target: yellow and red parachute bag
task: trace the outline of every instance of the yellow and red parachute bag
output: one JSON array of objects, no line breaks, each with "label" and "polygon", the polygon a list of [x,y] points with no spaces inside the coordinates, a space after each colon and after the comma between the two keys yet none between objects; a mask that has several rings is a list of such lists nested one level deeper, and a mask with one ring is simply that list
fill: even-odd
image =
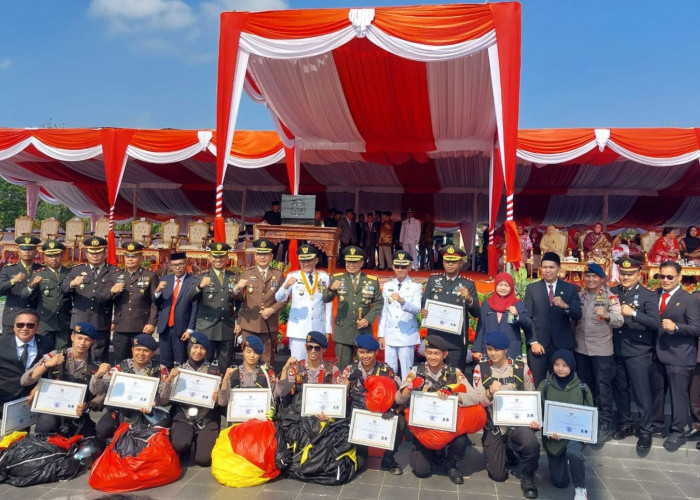
[{"label": "yellow and red parachute bag", "polygon": [[211,470],[212,474],[219,483],[231,487],[248,487],[262,484],[278,476],[281,472],[276,468],[275,459],[277,448],[277,443],[275,427],[273,421],[252,419],[246,422],[235,424],[221,431],[212,451],[212,461]]},{"label": "yellow and red parachute bag", "polygon": [[393,406],[397,389],[396,384],[391,378],[378,375],[373,375],[368,377],[364,382],[364,386],[367,392],[366,397],[366,407],[368,411],[379,413],[383,413],[387,411]]},{"label": "yellow and red parachute bag", "polygon": [[140,426],[132,428],[125,421],[118,428],[112,441],[101,456],[93,463],[88,480],[89,485],[95,489],[110,492],[128,492],[161,486],[176,481],[182,474],[179,458],[168,438],[168,432],[165,428]]}]

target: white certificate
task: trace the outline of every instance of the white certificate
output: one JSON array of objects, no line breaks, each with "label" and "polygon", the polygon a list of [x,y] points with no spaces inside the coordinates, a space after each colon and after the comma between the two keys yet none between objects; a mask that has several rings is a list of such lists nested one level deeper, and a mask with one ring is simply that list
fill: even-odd
[{"label": "white certificate", "polygon": [[134,409],[151,408],[154,403],[160,380],[160,378],[151,377],[119,372],[115,372],[112,376],[110,382],[104,404],[108,406]]},{"label": "white certificate", "polygon": [[176,382],[172,384],[170,400],[196,406],[211,408],[215,407],[215,402],[213,398],[214,391],[218,391],[221,379],[218,375],[207,374],[190,370],[180,370]]},{"label": "white certificate", "polygon": [[504,426],[529,426],[532,421],[542,424],[541,407],[541,393],[538,391],[505,391],[499,390],[494,394],[493,405],[493,420],[495,425]]},{"label": "white certificate", "polygon": [[464,320],[464,309],[463,305],[456,305],[429,299],[425,304],[425,308],[427,311],[427,315],[423,320],[421,325],[427,328],[438,330],[457,335],[462,335],[462,328]]},{"label": "white certificate", "polygon": [[3,409],[2,426],[0,432],[0,436],[4,436],[16,430],[28,428],[36,423],[38,417],[38,413],[32,413],[28,396],[17,400],[5,403]]},{"label": "white certificate", "polygon": [[381,413],[375,413],[365,410],[353,409],[350,425],[348,442],[356,444],[389,450],[393,450],[398,422],[398,416],[394,416],[390,419],[383,419]]},{"label": "white certificate", "polygon": [[331,418],[342,418],[346,417],[347,386],[343,384],[336,385],[332,384],[313,384],[305,383],[303,387],[301,416],[316,416],[322,413]]},{"label": "white certificate", "polygon": [[271,391],[266,388],[236,388],[230,390],[229,401],[227,412],[227,421],[236,422],[243,422],[255,418],[259,420],[266,420],[266,415],[270,408],[271,400]]},{"label": "white certificate", "polygon": [[77,406],[84,402],[87,385],[63,381],[46,379],[41,378],[38,383],[32,404],[31,411],[37,413],[46,413],[69,417],[77,418]]},{"label": "white certificate", "polygon": [[413,426],[455,432],[457,423],[458,397],[454,395],[449,396],[444,399],[440,398],[437,392],[430,392],[412,391],[410,403],[409,424]]},{"label": "white certificate", "polygon": [[553,434],[557,434],[563,438],[593,444],[597,443],[598,410],[596,407],[577,405],[545,400],[543,435],[548,436]]}]

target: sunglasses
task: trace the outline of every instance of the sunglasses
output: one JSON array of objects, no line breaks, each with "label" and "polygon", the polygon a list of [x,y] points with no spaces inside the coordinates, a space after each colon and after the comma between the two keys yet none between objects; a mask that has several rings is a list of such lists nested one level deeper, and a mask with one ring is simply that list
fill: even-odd
[{"label": "sunglasses", "polygon": [[19,328],[17,329],[22,329],[26,327],[28,329],[32,329],[36,327],[36,323],[25,323],[19,322],[21,323],[15,323],[15,327]]},{"label": "sunglasses", "polygon": [[311,351],[319,352],[323,349],[322,348],[320,345],[306,345],[306,348],[307,352],[313,352]]},{"label": "sunglasses", "polygon": [[678,275],[672,275],[658,274],[658,279],[662,280],[666,279],[667,280],[671,280],[675,279]]},{"label": "sunglasses", "polygon": [[393,267],[396,269],[406,269],[409,267],[406,265],[394,265]]}]

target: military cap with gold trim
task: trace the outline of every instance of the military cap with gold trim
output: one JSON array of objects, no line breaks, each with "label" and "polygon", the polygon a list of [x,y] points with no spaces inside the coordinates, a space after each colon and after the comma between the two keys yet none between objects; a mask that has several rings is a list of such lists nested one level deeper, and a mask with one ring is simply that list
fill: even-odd
[{"label": "military cap with gold trim", "polygon": [[21,236],[15,239],[15,243],[17,243],[20,250],[30,250],[34,249],[41,243],[40,239],[35,236],[29,235],[24,235],[26,236]]},{"label": "military cap with gold trim", "polygon": [[460,261],[466,256],[466,253],[460,248],[452,244],[444,246],[441,252],[443,257],[443,261],[451,262]]},{"label": "military cap with gold trim", "polygon": [[348,262],[356,262],[363,261],[366,256],[365,252],[362,248],[352,245],[344,248],[342,253],[345,261]]},{"label": "military cap with gold trim", "polygon": [[101,237],[95,236],[89,236],[84,239],[83,245],[89,253],[99,253],[105,250],[107,246],[107,240]]},{"label": "military cap with gold trim", "polygon": [[619,259],[616,263],[618,266],[620,271],[624,272],[625,271],[635,271],[642,268],[642,264],[640,261],[627,257]]},{"label": "military cap with gold trim", "polygon": [[231,248],[227,243],[223,242],[215,242],[210,243],[209,248],[210,254],[215,257],[225,256]]},{"label": "military cap with gold trim", "polygon": [[63,253],[65,249],[65,245],[61,242],[56,240],[49,240],[42,245],[42,249],[45,255],[49,256],[52,255],[58,255]]},{"label": "military cap with gold trim", "polygon": [[274,244],[269,240],[264,238],[260,238],[252,242],[256,250],[254,251],[258,254],[267,254],[272,252],[274,248]]},{"label": "military cap with gold trim", "polygon": [[299,245],[297,250],[298,260],[301,261],[312,260],[318,256],[318,250],[312,245],[307,244]]},{"label": "military cap with gold trim", "polygon": [[403,266],[408,266],[413,260],[411,255],[407,252],[403,250],[397,250],[392,257],[394,265]]},{"label": "military cap with gold trim", "polygon": [[141,254],[144,247],[145,246],[140,243],[131,241],[132,242],[126,242],[122,244],[122,249],[126,250],[127,255],[132,254]]}]

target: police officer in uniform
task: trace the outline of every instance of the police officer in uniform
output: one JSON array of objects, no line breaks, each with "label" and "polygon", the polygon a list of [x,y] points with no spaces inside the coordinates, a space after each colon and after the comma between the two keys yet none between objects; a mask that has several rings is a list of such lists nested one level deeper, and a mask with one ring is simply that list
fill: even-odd
[{"label": "police officer in uniform", "polygon": [[363,274],[361,270],[366,255],[363,249],[356,246],[351,245],[344,248],[343,255],[345,262],[346,272],[333,274],[330,287],[324,291],[323,301],[330,304],[337,295],[338,299],[333,336],[339,368],[342,370],[353,361],[353,351],[356,337],[361,334],[372,333],[372,324],[379,315],[383,306],[383,302],[379,282],[376,276]]},{"label": "police officer in uniform", "polygon": [[318,263],[318,251],[310,244],[300,244],[297,251],[300,269],[289,273],[284,283],[275,294],[276,302],[285,303],[291,297],[291,304],[286,334],[289,341],[291,356],[299,360],[306,359],[305,340],[308,331],[324,331],[329,338],[332,332],[332,303],[323,303],[323,293],[330,283],[328,274],[315,268]]},{"label": "police officer in uniform", "polygon": [[276,302],[275,295],[284,282],[282,272],[269,266],[273,258],[272,251],[274,246],[270,240],[260,238],[254,242],[255,252],[255,265],[243,271],[234,289],[235,299],[243,301],[240,310],[238,323],[241,328],[244,341],[250,334],[260,337],[264,346],[262,361],[274,367],[275,352],[279,325],[279,312],[284,307],[284,303]]},{"label": "police officer in uniform", "polygon": [[442,254],[444,273],[434,274],[428,279],[423,293],[421,314],[424,319],[427,315],[426,300],[431,300],[463,306],[464,310],[464,318],[461,336],[428,328],[428,335],[435,335],[444,339],[448,346],[448,353],[447,364],[455,366],[461,370],[465,370],[467,349],[468,315],[478,318],[480,313],[480,306],[474,281],[460,276],[460,271],[463,260],[466,255],[464,251],[450,243],[442,249]]},{"label": "police officer in uniform", "polygon": [[70,344],[71,331],[70,326],[72,301],[70,295],[62,293],[60,289],[60,282],[69,274],[70,270],[62,265],[65,247],[63,243],[55,240],[45,242],[42,247],[45,258],[45,266],[43,270],[39,271],[31,281],[29,287],[34,289],[38,300],[37,309],[40,316],[40,322],[38,334],[44,336],[49,340],[52,347],[60,351]]},{"label": "police officer in uniform", "polygon": [[143,333],[150,335],[154,333],[157,322],[158,308],[155,299],[155,293],[159,280],[155,272],[141,268],[143,245],[137,242],[128,242],[121,245],[124,250],[125,268],[114,271],[112,291],[115,295],[114,304],[114,335],[113,339],[115,362],[118,363],[130,356],[131,346],[136,335]]},{"label": "police officer in uniform", "polygon": [[227,270],[229,245],[222,242],[213,242],[210,246],[210,255],[211,269],[195,278],[195,287],[190,289],[188,300],[198,302],[196,326],[195,330],[205,334],[210,341],[211,349],[207,349],[206,357],[209,362],[217,361],[219,370],[223,371],[231,363],[234,347],[234,325],[235,321],[234,304],[234,295],[235,275]]},{"label": "police officer in uniform", "polygon": [[623,439],[635,432],[635,423],[632,418],[630,407],[630,386],[640,415],[636,424],[638,438],[637,449],[641,451],[649,450],[652,443],[652,425],[653,421],[651,384],[653,347],[656,333],[660,325],[660,319],[657,295],[640,284],[642,262],[629,258],[623,258],[617,262],[619,270],[620,284],[610,290],[618,296],[624,321],[623,325],[613,330],[614,353],[616,368],[613,391],[617,412],[618,427],[612,437],[616,439]]},{"label": "police officer in uniform", "polygon": [[61,283],[60,287],[61,293],[71,296],[73,301],[73,308],[71,312],[71,329],[79,322],[91,323],[95,328],[99,336],[92,347],[93,360],[97,362],[106,362],[108,358],[114,294],[112,292],[114,271],[118,269],[106,263],[106,253],[107,241],[102,237],[88,236],[84,240],[83,245],[87,250],[87,257],[88,263],[74,267]]},{"label": "police officer in uniform", "polygon": [[11,335],[14,331],[14,320],[19,310],[27,309],[35,309],[37,304],[37,297],[27,286],[38,272],[44,267],[34,262],[40,240],[36,236],[26,235],[15,239],[19,249],[19,262],[15,264],[6,264],[0,271],[0,296],[5,295],[6,300],[2,318],[2,335]]}]

